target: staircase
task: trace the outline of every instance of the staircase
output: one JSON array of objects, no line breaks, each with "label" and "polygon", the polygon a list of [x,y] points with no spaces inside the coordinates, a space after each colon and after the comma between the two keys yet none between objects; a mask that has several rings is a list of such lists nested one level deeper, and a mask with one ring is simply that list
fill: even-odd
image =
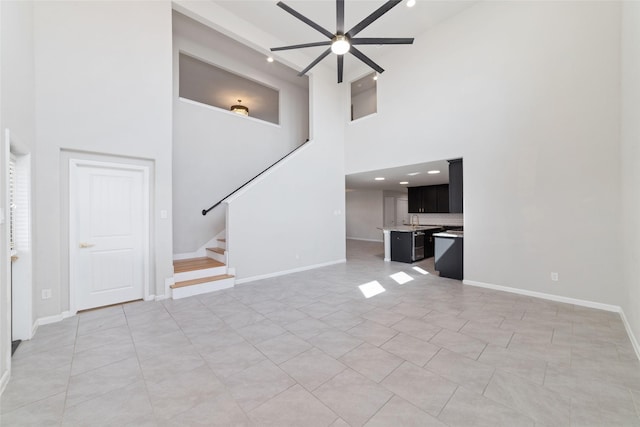
[{"label": "staircase", "polygon": [[184,259],[174,261],[174,284],[170,286],[171,289],[172,299],[178,299],[233,287],[235,282],[235,276],[231,274],[226,264],[227,260],[226,251],[226,240],[223,238],[217,239],[218,247],[214,247],[206,248],[207,257],[203,257]]}]

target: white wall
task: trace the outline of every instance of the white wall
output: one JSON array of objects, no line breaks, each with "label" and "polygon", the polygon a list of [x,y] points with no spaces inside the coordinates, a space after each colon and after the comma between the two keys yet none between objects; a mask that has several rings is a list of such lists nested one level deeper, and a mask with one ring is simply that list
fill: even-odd
[{"label": "white wall", "polygon": [[640,3],[628,1],[623,3],[622,36],[622,139],[621,149],[622,207],[622,225],[623,233],[620,240],[624,246],[623,261],[623,267],[625,291],[624,298],[621,304],[638,341],[640,341],[640,265],[638,261],[640,257],[640,184],[640,131],[640,72],[640,24]]},{"label": "white wall", "polygon": [[346,199],[345,205],[346,213],[346,238],[379,241],[383,240],[382,232],[379,228],[383,226],[383,213],[384,209],[383,200],[383,190],[350,190],[345,193]]},{"label": "white wall", "polygon": [[[171,215],[166,219],[160,219],[160,210],[171,212],[172,172],[171,167],[172,91],[171,3],[167,1],[141,2],[117,2],[103,1],[75,2],[59,1],[55,2],[37,2],[34,7],[36,82],[36,132],[37,146],[35,188],[35,311],[37,317],[56,316],[69,308],[68,255],[67,245],[68,225],[63,202],[68,191],[61,172],[69,167],[62,159],[62,150],[105,154],[152,161],[154,165],[152,203],[151,294],[163,295],[165,279],[173,275],[172,262]],[[52,288],[52,299],[39,300],[42,288]]]},{"label": "white wall", "polygon": [[336,87],[334,74],[318,70],[310,81],[311,87],[311,102],[312,140],[284,162],[245,190],[228,200],[227,226],[229,265],[235,268],[238,280],[243,281],[319,266],[345,260],[345,191],[343,149],[343,129],[339,126],[335,126],[347,111],[335,108],[335,99],[340,98],[342,87]]},{"label": "white wall", "polygon": [[[465,279],[474,281],[617,305],[623,300],[619,237],[620,201],[619,175],[620,63],[620,3],[609,2],[490,2],[479,3],[415,39],[411,55],[393,53],[385,61],[395,65],[378,78],[378,115],[346,126],[346,172],[351,173],[447,158],[464,157],[465,209]],[[550,272],[559,272],[559,282],[550,281]]]},{"label": "white wall", "polygon": [[[206,216],[201,215],[202,209],[208,208],[306,140],[309,134],[308,89],[293,84],[243,62],[243,51],[235,50],[233,55],[227,53],[232,50],[224,47],[229,43],[219,37],[213,41],[193,38],[212,34],[187,30],[194,22],[176,13],[174,20],[174,111],[173,181],[174,249],[175,254],[194,252],[224,228],[224,207],[219,207]],[[216,108],[178,98],[178,55],[180,51],[279,90],[280,112],[280,125],[276,125]],[[254,208],[255,215],[261,208]],[[261,62],[267,64],[262,55]]]},{"label": "white wall", "polygon": [[[10,129],[14,152],[18,150],[24,154],[33,152],[35,130],[34,102],[33,11],[32,2],[0,2],[0,128],[2,145],[10,143],[5,138],[5,129]],[[5,223],[0,234],[0,317],[0,377],[6,380],[10,363],[11,341],[11,321],[8,292],[10,287],[8,254],[6,250],[8,245]],[[0,185],[0,206],[6,209],[5,198],[5,153],[3,148],[0,155],[1,172]],[[16,262],[27,262],[24,258]]]},{"label": "white wall", "polygon": [[[336,100],[348,96],[348,87],[336,85],[334,68],[316,67],[310,79],[310,142],[295,153],[284,162],[231,198],[227,206],[228,264],[236,269],[236,276],[240,281],[345,260],[344,174],[344,132],[341,126],[335,126],[348,115],[348,102],[336,109]],[[286,44],[211,2],[191,1],[176,1],[174,8],[190,16],[195,15],[216,29],[266,53],[269,47]],[[288,65],[301,69],[308,64],[308,59],[293,52],[287,55]]]},{"label": "white wall", "polygon": [[354,96],[352,96],[351,101],[353,120],[356,120],[363,117],[376,113],[377,105],[376,90],[375,86]]}]

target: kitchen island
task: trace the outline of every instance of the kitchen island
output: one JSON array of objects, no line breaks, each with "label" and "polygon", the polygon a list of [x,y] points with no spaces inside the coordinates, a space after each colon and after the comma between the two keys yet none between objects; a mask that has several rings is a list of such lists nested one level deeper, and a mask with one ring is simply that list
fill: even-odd
[{"label": "kitchen island", "polygon": [[[433,225],[417,225],[413,226],[407,225],[402,226],[382,227],[384,242],[384,261],[388,262],[392,261],[392,232],[410,233],[419,232],[424,233],[424,252],[420,259],[433,256],[433,241],[431,237],[434,233],[443,230],[443,226]],[[417,261],[418,259],[413,260],[407,260],[402,262],[408,262]],[[410,248],[406,250],[413,252]]]},{"label": "kitchen island", "polygon": [[463,231],[446,230],[448,231],[436,233],[432,236],[435,238],[435,269],[439,271],[440,277],[445,277],[459,280],[463,280],[463,247],[464,235]]}]

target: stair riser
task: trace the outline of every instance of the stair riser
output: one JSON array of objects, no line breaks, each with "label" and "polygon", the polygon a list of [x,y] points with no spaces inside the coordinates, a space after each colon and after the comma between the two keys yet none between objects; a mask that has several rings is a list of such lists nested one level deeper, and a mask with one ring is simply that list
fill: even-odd
[{"label": "stair riser", "polygon": [[224,266],[210,268],[176,273],[174,275],[174,281],[178,282],[190,280],[197,279],[210,276],[214,276],[228,273],[227,272],[227,268],[228,267]]},{"label": "stair riser", "polygon": [[220,262],[222,262],[226,264],[226,254],[221,254],[214,252],[210,250],[207,250],[207,256]]},{"label": "stair riser", "polygon": [[210,282],[203,283],[197,285],[187,286],[180,288],[172,289],[172,299],[179,299],[192,296],[216,291],[230,288],[234,286],[235,280],[233,277],[228,279],[221,280]]},{"label": "stair riser", "polygon": [[217,246],[221,248],[226,250],[227,246],[226,247],[226,242],[221,241],[217,241]]}]

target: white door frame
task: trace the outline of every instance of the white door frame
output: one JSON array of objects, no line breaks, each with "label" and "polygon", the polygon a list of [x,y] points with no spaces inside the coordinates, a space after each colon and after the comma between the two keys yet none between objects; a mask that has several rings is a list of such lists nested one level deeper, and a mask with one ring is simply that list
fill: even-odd
[{"label": "white door frame", "polygon": [[76,291],[77,283],[76,272],[73,267],[78,262],[77,257],[77,251],[73,250],[74,242],[78,241],[76,234],[77,214],[76,215],[77,202],[76,198],[77,184],[77,171],[79,167],[86,166],[90,166],[142,172],[143,176],[143,242],[143,278],[144,300],[150,299],[150,261],[150,191],[149,170],[149,166],[126,163],[106,162],[73,158],[69,159],[69,249],[69,300],[70,315],[77,314],[76,295]]}]

